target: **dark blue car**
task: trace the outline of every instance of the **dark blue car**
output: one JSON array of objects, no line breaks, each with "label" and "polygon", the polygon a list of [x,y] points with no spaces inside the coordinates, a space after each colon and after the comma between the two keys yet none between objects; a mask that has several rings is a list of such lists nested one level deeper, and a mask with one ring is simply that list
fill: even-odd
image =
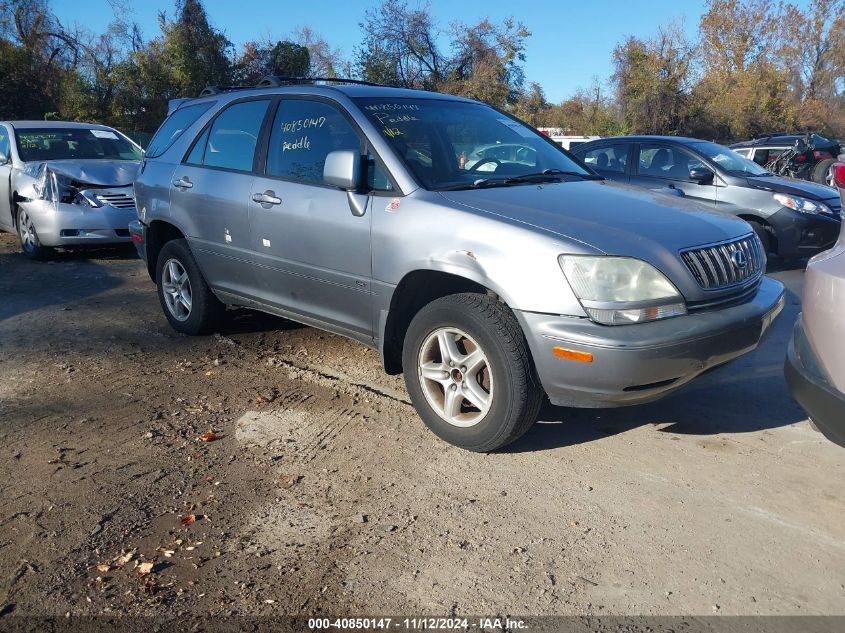
[{"label": "dark blue car", "polygon": [[767,251],[787,259],[813,255],[829,248],[836,242],[841,227],[841,203],[836,189],[807,181],[775,176],[756,163],[719,144],[692,138],[663,136],[629,136],[606,138],[582,144],[571,152],[598,173],[606,178],[693,199],[714,208],[740,217],[749,222],[759,236]]}]

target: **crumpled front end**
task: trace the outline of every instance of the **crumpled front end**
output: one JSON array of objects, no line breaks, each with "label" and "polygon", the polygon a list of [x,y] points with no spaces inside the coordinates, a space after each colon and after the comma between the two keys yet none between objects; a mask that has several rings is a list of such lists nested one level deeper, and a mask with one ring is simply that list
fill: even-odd
[{"label": "crumpled front end", "polygon": [[41,244],[49,247],[94,245],[130,242],[128,225],[136,216],[132,185],[82,181],[75,177],[76,170],[52,163],[29,164],[18,179],[19,205],[31,219]]}]

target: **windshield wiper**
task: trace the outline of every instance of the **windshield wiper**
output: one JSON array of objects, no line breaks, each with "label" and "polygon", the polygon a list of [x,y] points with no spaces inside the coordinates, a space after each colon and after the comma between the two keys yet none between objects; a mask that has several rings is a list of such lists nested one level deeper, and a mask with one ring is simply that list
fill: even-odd
[{"label": "windshield wiper", "polygon": [[436,190],[441,191],[447,191],[473,189],[493,187],[503,187],[523,184],[553,182],[561,182],[560,176],[574,176],[590,180],[603,180],[603,176],[571,171],[566,171],[558,169],[547,169],[541,172],[525,174],[517,176],[498,178],[484,178],[476,180],[471,183],[465,183],[441,187]]}]

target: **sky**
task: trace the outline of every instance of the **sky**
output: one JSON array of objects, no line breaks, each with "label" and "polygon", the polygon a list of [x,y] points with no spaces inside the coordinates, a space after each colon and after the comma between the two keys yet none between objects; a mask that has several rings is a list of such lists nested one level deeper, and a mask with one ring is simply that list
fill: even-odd
[{"label": "sky", "polygon": [[[473,24],[486,16],[496,23],[510,16],[524,23],[532,34],[527,42],[525,67],[526,79],[541,84],[549,101],[558,102],[572,95],[580,88],[588,88],[596,77],[605,82],[612,73],[611,54],[615,45],[631,35],[646,38],[655,34],[661,24],[671,21],[682,22],[688,34],[694,36],[705,2],[693,0],[592,0],[559,0],[552,2],[541,0],[432,0],[429,6],[443,28],[456,21]],[[363,19],[366,8],[378,4],[377,0],[313,0],[309,1],[251,0],[204,0],[211,24],[223,32],[239,48],[243,42],[268,36],[282,40],[298,27],[309,26],[350,58],[361,37],[359,24]],[[52,8],[65,26],[76,23],[95,32],[104,30],[114,16],[108,0],[52,0]],[[149,39],[159,34],[157,15],[162,9],[172,16],[176,0],[126,0],[133,13],[131,18],[139,24],[145,37]]]}]

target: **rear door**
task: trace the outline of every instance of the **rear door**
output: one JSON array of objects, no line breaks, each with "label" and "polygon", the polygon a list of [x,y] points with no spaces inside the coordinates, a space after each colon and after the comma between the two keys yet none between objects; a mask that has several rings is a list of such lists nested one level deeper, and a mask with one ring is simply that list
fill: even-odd
[{"label": "rear door", "polygon": [[703,167],[713,170],[693,153],[675,144],[655,142],[640,142],[637,146],[630,183],[656,190],[667,188],[679,190],[683,193],[684,197],[715,206],[717,195],[716,177],[709,183],[699,183],[689,178],[689,170],[695,167]]},{"label": "rear door", "polygon": [[[269,135],[265,174],[254,179],[249,210],[252,248],[255,252],[258,275],[266,301],[279,308],[329,325],[334,329],[360,339],[371,339],[373,335],[371,299],[371,202],[365,194],[345,191],[323,183],[323,166],[330,151],[349,150],[365,155],[364,139],[343,111],[335,103],[317,98],[286,97],[281,99]],[[356,196],[364,211],[363,215],[352,214],[349,196]]]},{"label": "rear door", "polygon": [[600,145],[591,145],[589,149],[580,148],[572,152],[598,173],[608,179],[623,182],[629,182],[628,167],[630,163],[630,156],[631,144],[626,142],[616,142],[612,143],[604,143]]},{"label": "rear door", "polygon": [[222,109],[198,136],[184,160],[174,173],[171,187],[171,208],[182,217],[189,242],[209,285],[216,290],[233,295],[254,298],[260,296],[250,241],[249,202],[255,176],[254,169],[259,138],[273,98],[266,97],[239,100]]}]

